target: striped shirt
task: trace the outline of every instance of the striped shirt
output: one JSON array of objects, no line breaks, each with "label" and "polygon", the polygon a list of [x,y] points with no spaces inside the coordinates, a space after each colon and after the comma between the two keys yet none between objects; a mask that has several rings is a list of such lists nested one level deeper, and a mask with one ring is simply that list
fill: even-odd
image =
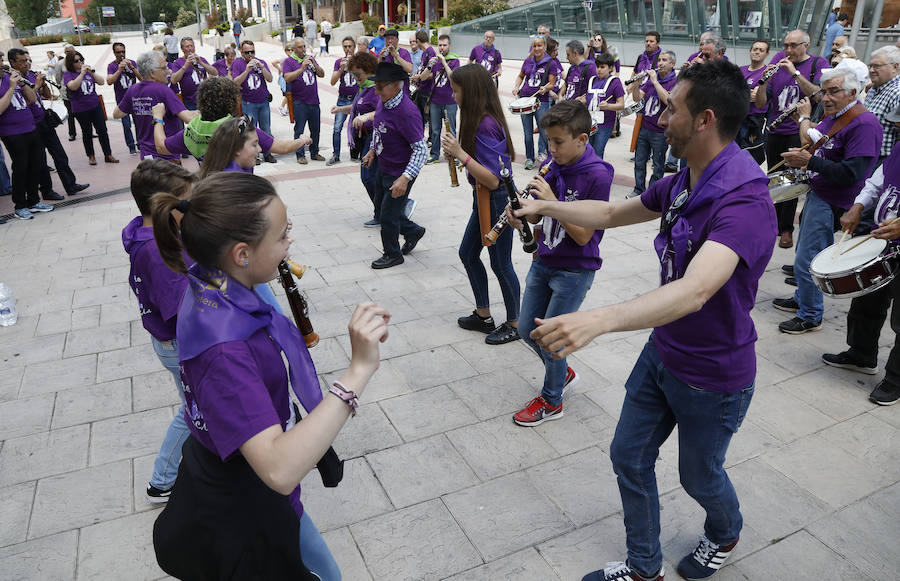
[{"label": "striped shirt", "polygon": [[876,116],[883,127],[884,135],[880,153],[881,158],[890,154],[894,145],[900,138],[900,131],[894,123],[887,121],[885,117],[900,106],[900,74],[878,87],[873,87],[866,96],[864,104],[866,108]]}]

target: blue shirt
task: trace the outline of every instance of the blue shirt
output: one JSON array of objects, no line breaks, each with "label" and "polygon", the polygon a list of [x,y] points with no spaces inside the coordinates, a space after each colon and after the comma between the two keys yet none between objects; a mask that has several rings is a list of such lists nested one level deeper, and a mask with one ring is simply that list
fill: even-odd
[{"label": "blue shirt", "polygon": [[369,43],[368,47],[370,51],[375,53],[377,55],[384,48],[386,43],[384,38],[381,34],[373,38]]},{"label": "blue shirt", "polygon": [[843,25],[839,22],[836,21],[829,25],[826,30],[825,43],[824,43],[822,56],[826,56],[831,54],[832,46],[833,42],[837,37],[846,34]]}]

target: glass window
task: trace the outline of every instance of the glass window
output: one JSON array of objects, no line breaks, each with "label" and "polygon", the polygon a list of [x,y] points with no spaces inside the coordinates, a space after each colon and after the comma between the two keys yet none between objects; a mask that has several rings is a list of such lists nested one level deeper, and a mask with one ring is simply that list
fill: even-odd
[{"label": "glass window", "polygon": [[656,29],[652,4],[652,0],[627,0],[625,3],[626,7],[627,33],[636,34],[640,35],[646,30],[652,30]]},{"label": "glass window", "polygon": [[667,1],[663,5],[661,34],[665,37],[676,36],[684,37],[690,34],[688,19],[688,4],[682,0]]},{"label": "glass window", "polygon": [[[621,33],[623,24],[622,20],[619,15],[618,6],[618,2],[611,0],[605,0],[602,2],[595,2],[593,6],[593,13],[595,32],[601,32],[608,36]],[[610,42],[609,37],[606,42]]]},{"label": "glass window", "polygon": [[739,0],[738,5],[738,32],[740,40],[754,40],[758,38],[766,38],[768,35],[768,13],[764,0]]}]

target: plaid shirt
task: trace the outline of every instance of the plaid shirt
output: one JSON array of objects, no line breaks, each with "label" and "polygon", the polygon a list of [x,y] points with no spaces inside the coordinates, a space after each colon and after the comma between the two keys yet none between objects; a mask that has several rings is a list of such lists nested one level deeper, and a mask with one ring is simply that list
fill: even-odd
[{"label": "plaid shirt", "polygon": [[881,158],[889,155],[894,145],[900,138],[900,131],[895,124],[886,120],[885,116],[896,109],[900,103],[900,74],[878,87],[873,87],[866,96],[864,105],[871,112],[876,115],[884,130],[884,135],[881,150]]}]

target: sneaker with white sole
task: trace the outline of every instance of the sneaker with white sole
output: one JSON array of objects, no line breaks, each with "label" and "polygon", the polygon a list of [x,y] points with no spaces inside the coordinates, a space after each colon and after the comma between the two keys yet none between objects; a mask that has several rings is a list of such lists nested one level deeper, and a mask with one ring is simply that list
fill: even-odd
[{"label": "sneaker with white sole", "polygon": [[171,494],[172,488],[165,490],[157,488],[151,484],[148,484],[146,490],[146,494],[150,503],[158,504],[167,502]]},{"label": "sneaker with white sole", "polygon": [[798,317],[791,318],[792,319],[779,323],[778,327],[781,332],[794,335],[820,330],[822,325],[822,321],[815,322],[807,321]]},{"label": "sneaker with white sole", "polygon": [[40,201],[28,209],[32,212],[41,212],[39,213],[49,212],[53,210],[55,206],[53,206]]},{"label": "sneaker with white sole", "polygon": [[551,406],[542,396],[538,396],[529,402],[523,409],[516,413],[513,417],[514,422],[519,425],[528,427],[537,426],[546,421],[557,419],[563,417],[563,407],[561,402],[558,406]]},{"label": "sneaker with white sole", "polygon": [[676,570],[686,581],[693,581],[711,578],[721,568],[737,544],[737,540],[726,546],[721,546],[709,540],[706,536],[701,536],[697,548],[690,554],[684,557],[679,563]]},{"label": "sneaker with white sole", "polygon": [[579,382],[580,377],[571,367],[567,367],[567,373],[561,395],[564,398],[570,388],[575,386]]},{"label": "sneaker with white sole", "polygon": [[583,577],[581,581],[664,581],[665,572],[663,567],[655,576],[645,577],[639,574],[626,562],[608,562],[604,569],[592,572]]},{"label": "sneaker with white sole", "polygon": [[25,220],[30,220],[34,218],[34,216],[30,210],[26,208],[15,209],[14,214],[18,219]]},{"label": "sneaker with white sole", "polygon": [[417,201],[408,197],[403,211],[406,218],[410,219],[414,212],[417,206]]},{"label": "sneaker with white sole", "polygon": [[823,361],[828,365],[834,367],[847,369],[870,375],[876,375],[878,371],[876,360],[865,361],[857,357],[850,350],[836,354],[831,354],[827,353],[822,355]]}]

